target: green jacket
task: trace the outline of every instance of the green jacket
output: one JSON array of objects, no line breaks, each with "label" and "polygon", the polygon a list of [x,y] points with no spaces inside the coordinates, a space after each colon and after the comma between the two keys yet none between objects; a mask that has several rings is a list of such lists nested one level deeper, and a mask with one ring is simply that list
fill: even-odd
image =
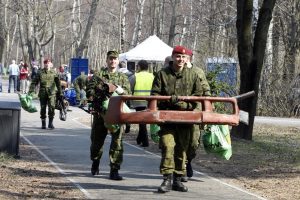
[{"label": "green jacket", "polygon": [[[172,96],[170,95],[183,96],[204,96],[204,90],[202,81],[197,73],[195,69],[191,68],[184,67],[181,72],[175,72],[170,66],[160,70],[155,77],[152,87],[151,95]],[[173,109],[171,104],[168,102],[159,102],[158,106],[160,110],[161,109]],[[197,104],[195,103],[191,103],[193,108],[196,108]]]},{"label": "green jacket", "polygon": [[201,68],[195,66],[194,65],[191,69],[195,71],[196,71],[197,75],[198,75],[201,82],[201,85],[203,89],[203,93],[202,96],[211,96],[211,94],[210,87],[206,78],[206,76],[204,72]]},{"label": "green jacket", "polygon": [[124,92],[124,94],[130,94],[130,85],[128,79],[128,77],[124,74],[120,72],[110,73],[108,70],[108,68],[101,68],[99,72],[94,73],[93,77],[92,78],[88,83],[87,86],[87,90],[86,92],[87,98],[91,98],[90,97],[95,95],[95,89],[99,84],[100,83],[99,78],[100,78],[107,83],[118,85],[123,88]]},{"label": "green jacket", "polygon": [[84,90],[86,90],[87,85],[88,81],[88,76],[83,74],[81,74],[81,75],[75,78],[73,82],[74,90],[75,88],[76,92],[78,92],[83,89]]},{"label": "green jacket", "polygon": [[32,81],[30,86],[29,93],[33,93],[37,85],[40,84],[39,91],[39,98],[53,95],[56,95],[57,90],[61,95],[61,87],[58,75],[55,71],[50,69],[50,70],[47,71],[46,69],[42,69],[40,70],[39,70],[36,76]]}]

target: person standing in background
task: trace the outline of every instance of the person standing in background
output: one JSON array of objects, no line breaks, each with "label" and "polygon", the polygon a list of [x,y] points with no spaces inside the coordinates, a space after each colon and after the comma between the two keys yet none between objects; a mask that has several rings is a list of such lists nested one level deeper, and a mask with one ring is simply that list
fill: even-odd
[{"label": "person standing in background", "polygon": [[15,60],[12,60],[12,64],[9,65],[9,69],[8,70],[9,74],[9,78],[8,93],[12,92],[11,91],[11,85],[13,81],[14,87],[14,92],[17,92],[17,84],[18,78],[20,71],[19,67],[16,63]]},{"label": "person standing in background", "polygon": [[[196,152],[200,144],[201,139],[200,137],[201,129],[203,129],[202,125],[194,125],[193,130],[191,134],[189,146],[187,151],[186,174],[187,175],[182,178],[182,182],[187,182],[189,177],[190,179],[193,175],[193,170],[191,162],[196,156]],[[197,67],[192,64],[192,60],[193,54],[192,50],[188,49],[187,50],[187,58],[186,67],[192,70],[196,71],[196,73],[201,81],[201,85],[203,90],[202,95],[203,96],[211,96],[210,86],[209,85],[204,72],[200,67]],[[198,104],[197,109],[201,109]]]},{"label": "person standing in background", "polygon": [[38,71],[38,73],[35,79],[33,79],[31,85],[30,83],[29,95],[33,95],[31,94],[35,92],[36,87],[38,84],[40,85],[39,90],[39,94],[38,94],[40,101],[41,110],[40,111],[40,116],[42,123],[42,129],[46,129],[46,109],[48,105],[48,113],[49,121],[48,128],[50,129],[54,129],[53,121],[55,113],[55,103],[57,91],[62,96],[62,92],[60,83],[58,75],[53,69],[53,65],[50,59],[45,59],[44,62],[44,68]]},{"label": "person standing in background", "polygon": [[33,65],[31,72],[31,76],[30,74],[31,80],[32,80],[36,78],[39,68],[39,67],[36,62],[33,62],[32,67]]},{"label": "person standing in background", "polygon": [[28,78],[29,72],[27,63],[24,63],[22,67],[21,66],[20,75],[20,92],[23,94],[27,94],[28,86]]},{"label": "person standing in background", "polygon": [[167,56],[165,59],[163,66],[164,67],[162,68],[167,67],[171,64],[169,63],[172,62],[172,57],[171,56]]},{"label": "person standing in background", "polygon": [[[151,92],[152,84],[154,79],[154,75],[148,71],[149,66],[146,60],[140,60],[137,65],[138,71],[137,69],[138,72],[133,75],[131,86],[132,94],[135,96],[149,96]],[[137,144],[142,146],[144,147],[148,147],[149,145],[148,136],[147,125],[145,124],[139,124],[139,130],[138,135],[136,139]],[[148,101],[138,100],[130,101],[131,107],[136,109],[136,111],[141,111],[146,109],[148,105]]]},{"label": "person standing in background", "polygon": [[86,99],[86,89],[88,81],[88,77],[89,76],[85,75],[85,72],[81,72],[81,75],[80,75],[73,80],[73,86],[76,92],[76,105],[79,106],[80,106],[82,100]]}]

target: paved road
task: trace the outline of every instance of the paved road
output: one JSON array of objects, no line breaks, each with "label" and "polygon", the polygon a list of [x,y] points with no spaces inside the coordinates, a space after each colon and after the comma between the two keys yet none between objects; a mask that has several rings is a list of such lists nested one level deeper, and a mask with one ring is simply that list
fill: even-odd
[{"label": "paved road", "polygon": [[[87,199],[181,199],[206,199],[210,200],[225,199],[237,200],[264,199],[256,195],[248,192],[237,187],[208,176],[200,172],[196,172],[194,178],[186,184],[190,191],[186,193],[172,191],[165,194],[157,194],[157,188],[161,183],[162,179],[158,169],[160,157],[135,146],[125,143],[124,163],[120,172],[126,180],[116,182],[108,179],[109,170],[108,159],[108,154],[109,136],[105,144],[105,151],[100,166],[100,175],[94,177],[90,175],[89,143],[90,128],[78,122],[78,118],[87,114],[77,108],[72,108],[72,112],[68,112],[68,118],[66,122],[60,121],[57,116],[54,121],[55,130],[42,130],[38,112],[31,114],[21,109],[21,134],[23,138],[35,148],[41,154],[61,173],[70,181],[84,193]],[[14,94],[0,93],[5,98],[10,99]],[[38,102],[37,107],[39,108]]]},{"label": "paved road", "polygon": [[272,117],[268,117],[256,116],[255,119],[255,123],[259,124],[263,124],[276,125],[284,127],[295,127],[300,129],[300,118],[286,118]]},{"label": "paved road", "polygon": [[[190,192],[184,193],[172,191],[165,194],[160,194],[156,192],[158,187],[161,183],[162,179],[158,169],[160,157],[135,146],[125,143],[124,163],[120,172],[126,180],[120,181],[113,181],[108,179],[109,170],[108,163],[108,148],[109,138],[106,139],[104,156],[101,161],[100,168],[100,175],[94,177],[90,175],[89,143],[90,128],[78,122],[77,118],[87,114],[77,108],[72,108],[72,112],[69,112],[67,121],[60,121],[57,116],[54,121],[55,130],[44,130],[40,129],[41,124],[39,117],[39,113],[31,113],[21,110],[21,136],[44,156],[60,173],[65,174],[67,179],[70,181],[84,193],[87,199],[159,199],[207,199],[211,200],[224,199],[238,200],[242,199],[246,200],[263,199],[263,198],[208,176],[200,172],[196,172],[194,178],[186,184]],[[7,99],[11,98],[13,94],[7,94],[0,93],[0,95],[5,95]]]}]

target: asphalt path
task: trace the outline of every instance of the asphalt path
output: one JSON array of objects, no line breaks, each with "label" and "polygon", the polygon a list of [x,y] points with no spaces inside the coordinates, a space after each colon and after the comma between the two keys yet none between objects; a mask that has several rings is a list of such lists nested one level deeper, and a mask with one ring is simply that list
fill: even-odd
[{"label": "asphalt path", "polygon": [[[58,111],[56,111],[56,116],[54,122],[55,130],[41,129],[41,122],[39,116],[39,112],[31,113],[21,110],[21,137],[30,144],[52,165],[71,182],[79,189],[83,192],[87,199],[161,199],[203,199],[212,200],[223,199],[240,200],[265,199],[257,195],[225,182],[209,176],[199,171],[195,171],[194,176],[189,182],[184,184],[190,189],[185,193],[173,191],[163,194],[157,193],[157,189],[162,181],[162,177],[159,173],[160,156],[147,151],[144,149],[124,142],[124,161],[121,167],[120,173],[125,179],[121,181],[113,181],[108,178],[109,174],[109,165],[108,150],[111,137],[107,137],[104,153],[100,165],[100,176],[92,176],[90,173],[91,162],[89,158],[90,134],[90,128],[78,121],[79,117],[88,115],[81,110],[75,107],[71,107],[72,111],[68,113],[67,121],[62,121],[58,119]],[[9,101],[11,98],[15,98],[17,94],[0,93],[1,96]],[[35,102],[38,109],[39,103]]]},{"label": "asphalt path", "polygon": [[270,117],[256,116],[255,119],[255,123],[258,124],[263,124],[274,125],[284,127],[292,127],[299,128],[300,130],[300,118],[286,118],[274,117]]},{"label": "asphalt path", "polygon": [[[30,144],[50,163],[62,174],[79,189],[83,192],[87,199],[181,199],[207,199],[212,200],[217,199],[246,200],[259,199],[263,198],[232,185],[231,185],[200,172],[194,172],[195,176],[186,185],[190,190],[185,193],[173,191],[165,194],[161,194],[157,193],[157,189],[162,181],[162,177],[159,173],[160,156],[154,154],[136,146],[124,142],[124,161],[121,168],[120,173],[125,179],[121,181],[113,181],[108,178],[109,174],[109,165],[108,150],[110,137],[106,138],[104,154],[100,164],[100,176],[91,176],[90,171],[91,161],[89,160],[90,128],[79,122],[78,118],[88,114],[73,106],[72,111],[68,113],[67,121],[60,121],[57,115],[54,121],[55,129],[50,131],[49,129],[43,130],[40,128],[41,124],[39,116],[39,112],[31,113],[21,110],[21,137]],[[7,94],[0,93],[0,95],[4,95],[8,100],[18,94]],[[39,108],[38,102],[34,104]]]}]

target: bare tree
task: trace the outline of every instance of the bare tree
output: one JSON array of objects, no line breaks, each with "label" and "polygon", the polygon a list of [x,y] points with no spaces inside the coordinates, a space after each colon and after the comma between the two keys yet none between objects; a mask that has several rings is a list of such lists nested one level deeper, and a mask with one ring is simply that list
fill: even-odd
[{"label": "bare tree", "polygon": [[177,8],[179,4],[179,0],[170,0],[171,6],[171,13],[172,13],[171,17],[171,21],[169,31],[169,36],[168,43],[170,46],[174,46],[174,41],[176,33],[175,30],[176,32],[176,28],[177,12],[176,13],[177,9]]},{"label": "bare tree", "polygon": [[137,0],[137,3],[138,13],[135,20],[135,24],[132,38],[131,43],[131,47],[133,47],[140,43],[141,32],[143,20],[144,6],[145,0]]},{"label": "bare tree", "polygon": [[83,55],[84,50],[88,49],[87,48],[88,41],[90,37],[90,34],[95,17],[97,9],[98,3],[99,5],[99,0],[93,0],[91,5],[90,12],[88,19],[88,20],[84,34],[81,40],[79,45],[76,49],[76,57],[82,57]]},{"label": "bare tree", "polygon": [[283,81],[287,84],[288,84],[292,81],[296,74],[295,75],[296,67],[296,60],[297,56],[300,56],[300,16],[299,12],[300,8],[300,4],[299,0],[292,0],[291,5],[286,7],[288,7],[286,16],[282,20],[286,22],[287,22],[287,24],[285,30],[287,30],[287,34],[285,38],[286,51],[285,58],[285,63]]},{"label": "bare tree", "polygon": [[126,36],[126,20],[127,4],[127,0],[122,0],[121,4],[120,19],[121,23],[120,21],[120,50],[123,52],[125,52],[126,48],[125,46]]},{"label": "bare tree", "polygon": [[264,0],[260,9],[258,21],[256,31],[253,39],[252,32],[253,0],[242,0],[244,1],[237,0],[237,20],[236,24],[237,28],[238,46],[238,53],[241,73],[240,74],[240,93],[248,92],[254,90],[256,93],[255,97],[242,101],[239,106],[243,110],[249,112],[249,125],[240,124],[239,126],[233,127],[232,131],[233,135],[246,139],[251,140],[252,136],[254,120],[256,113],[258,92],[259,90],[259,84],[263,63],[267,39],[267,35],[272,15],[276,0]]},{"label": "bare tree", "polygon": [[5,46],[6,37],[4,36],[8,35],[5,33],[7,32],[5,24],[5,20],[4,21],[3,19],[5,19],[6,14],[6,6],[3,1],[4,0],[0,0],[0,18],[1,19],[0,22],[0,62],[3,63],[3,57]]}]

